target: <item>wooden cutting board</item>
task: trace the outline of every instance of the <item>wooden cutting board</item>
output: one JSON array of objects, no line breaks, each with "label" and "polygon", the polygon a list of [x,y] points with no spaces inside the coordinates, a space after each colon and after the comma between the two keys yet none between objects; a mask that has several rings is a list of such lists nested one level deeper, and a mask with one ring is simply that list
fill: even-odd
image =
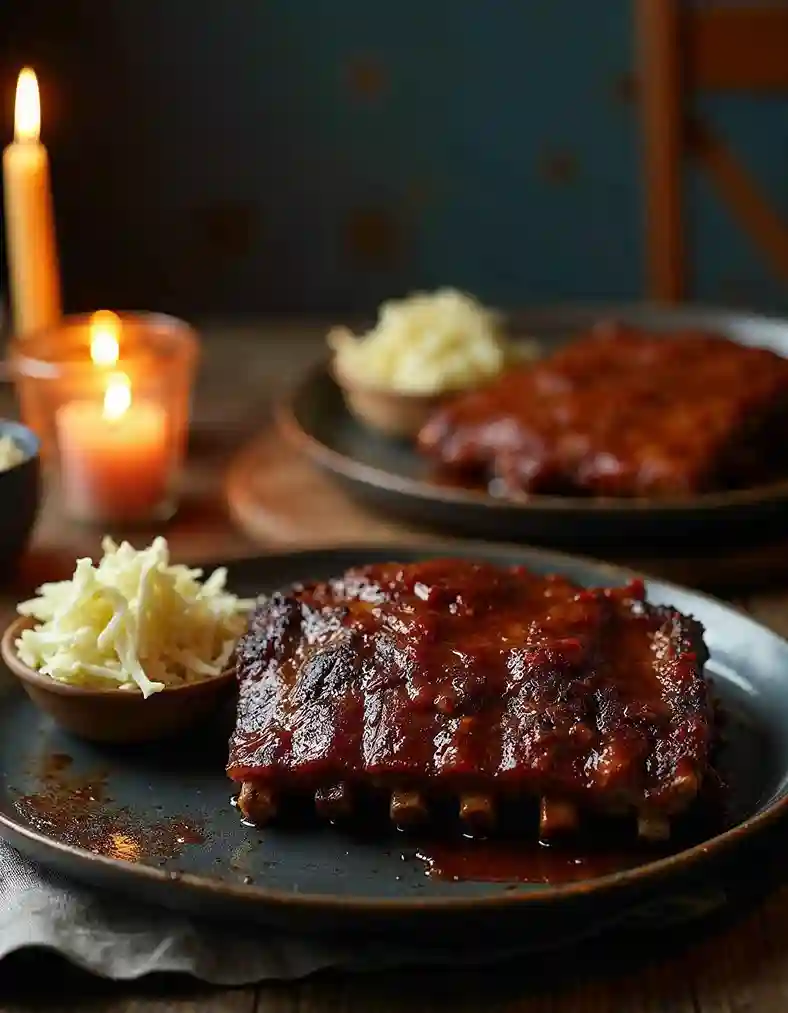
[{"label": "wooden cutting board", "polygon": [[[228,467],[225,489],[228,507],[233,518],[246,536],[265,547],[309,547],[358,543],[412,543],[434,539],[439,532],[415,528],[372,512],[351,498],[329,477],[293,449],[271,425],[241,448]],[[719,594],[742,593],[761,589],[776,581],[784,584],[788,571],[788,535],[785,540],[701,556],[675,558],[650,556],[647,550],[630,549],[626,554],[609,560],[671,581]],[[594,556],[593,548],[580,554]]]}]

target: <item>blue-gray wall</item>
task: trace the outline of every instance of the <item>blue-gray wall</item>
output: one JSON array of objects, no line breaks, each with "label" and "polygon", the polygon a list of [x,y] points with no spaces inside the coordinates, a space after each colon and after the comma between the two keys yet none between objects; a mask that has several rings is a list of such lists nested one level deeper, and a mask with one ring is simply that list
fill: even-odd
[{"label": "blue-gray wall", "polygon": [[[632,17],[630,0],[403,0],[397,3],[332,0],[17,0],[0,39],[7,135],[15,74],[21,61],[34,61],[43,83],[45,135],[53,156],[61,243],[69,304],[74,308],[102,304],[167,308],[182,312],[367,309],[383,297],[416,287],[455,283],[503,305],[564,299],[631,298],[644,290],[636,107],[632,100]],[[695,298],[785,310],[788,294],[731,219],[707,181],[687,171]],[[788,217],[788,100],[719,98],[701,103]]]}]

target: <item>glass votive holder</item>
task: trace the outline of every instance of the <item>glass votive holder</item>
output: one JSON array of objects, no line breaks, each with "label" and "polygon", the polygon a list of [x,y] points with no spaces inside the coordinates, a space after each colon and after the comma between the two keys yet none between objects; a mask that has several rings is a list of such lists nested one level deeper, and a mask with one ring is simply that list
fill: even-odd
[{"label": "glass votive holder", "polygon": [[191,395],[199,350],[197,334],[189,324],[167,315],[101,312],[64,317],[55,328],[12,339],[8,366],[17,389],[22,417],[41,439],[43,468],[57,482],[63,512],[73,520],[100,526],[142,526],[172,517],[178,506],[178,487],[187,445]]}]

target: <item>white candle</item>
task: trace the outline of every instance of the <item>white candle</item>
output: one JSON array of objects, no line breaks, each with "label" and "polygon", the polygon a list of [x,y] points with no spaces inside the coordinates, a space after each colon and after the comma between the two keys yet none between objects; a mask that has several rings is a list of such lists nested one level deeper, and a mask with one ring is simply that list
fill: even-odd
[{"label": "white candle", "polygon": [[149,402],[132,403],[131,387],[127,377],[118,373],[109,380],[103,402],[86,400],[74,401],[61,406],[56,417],[56,430],[60,456],[61,486],[64,507],[72,517],[89,522],[112,521],[131,523],[152,518],[167,501],[170,468],[166,414],[159,405]]},{"label": "white candle", "polygon": [[37,80],[33,70],[25,69],[20,73],[16,90],[14,141],[3,152],[3,175],[7,255],[14,328],[17,335],[52,326],[61,316],[60,277],[54,223],[48,153],[40,138],[40,101]]}]

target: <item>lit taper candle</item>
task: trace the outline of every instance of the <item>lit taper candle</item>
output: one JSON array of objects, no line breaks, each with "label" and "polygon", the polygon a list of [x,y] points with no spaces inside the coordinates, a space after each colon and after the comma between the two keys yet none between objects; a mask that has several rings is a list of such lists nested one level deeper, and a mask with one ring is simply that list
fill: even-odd
[{"label": "lit taper candle", "polygon": [[60,318],[62,313],[59,268],[54,222],[48,153],[40,138],[41,115],[39,91],[36,75],[30,68],[24,68],[19,75],[16,92],[14,127],[14,141],[3,152],[3,173],[7,254],[14,333],[22,334],[53,326]]}]

